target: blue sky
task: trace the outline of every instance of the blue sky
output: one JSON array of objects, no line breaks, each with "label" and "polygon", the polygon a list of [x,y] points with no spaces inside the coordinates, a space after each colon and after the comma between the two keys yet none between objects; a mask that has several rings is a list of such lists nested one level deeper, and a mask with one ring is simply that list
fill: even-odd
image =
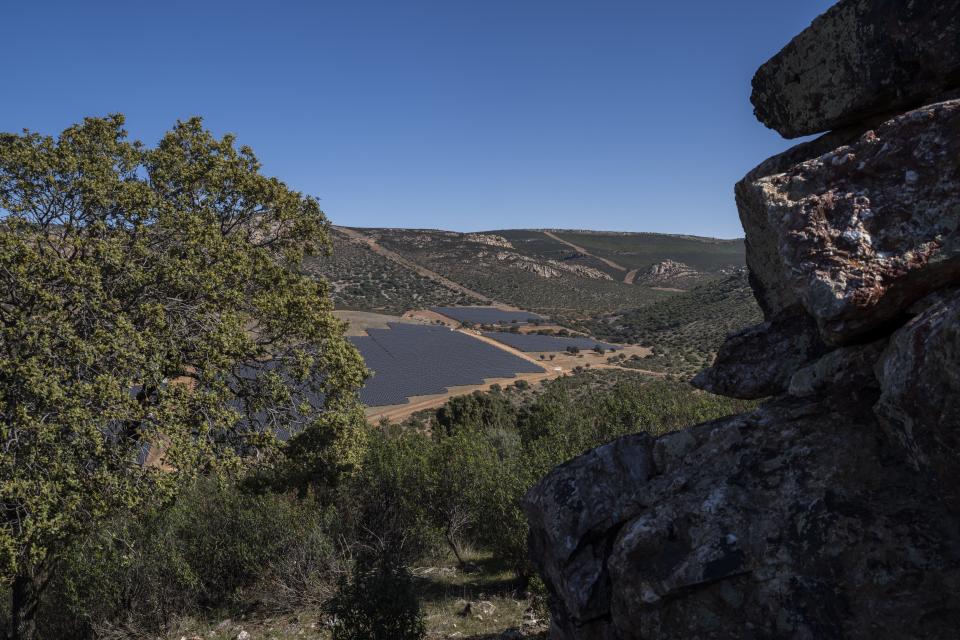
[{"label": "blue sky", "polygon": [[267,172],[316,197],[334,223],[357,226],[435,227],[462,230],[532,227],[584,228],[666,232],[733,237],[742,233],[732,197],[733,183],[755,164],[792,144],[754,120],[749,99],[752,72],[833,2],[826,0],[674,0],[670,2],[587,0],[401,0],[279,1],[49,2],[7,2],[0,51],[5,64],[0,130],[55,133],[85,116],[124,112],[131,135],[152,144],[178,119],[200,114],[215,133],[232,132],[255,149]]}]

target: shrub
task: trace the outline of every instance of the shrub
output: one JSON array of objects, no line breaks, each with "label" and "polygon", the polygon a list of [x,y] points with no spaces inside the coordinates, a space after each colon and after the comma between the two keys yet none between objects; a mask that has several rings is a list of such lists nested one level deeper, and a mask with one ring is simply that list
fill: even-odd
[{"label": "shrub", "polygon": [[76,637],[122,624],[143,634],[156,633],[178,618],[213,611],[236,611],[257,600],[272,609],[288,610],[304,604],[317,604],[330,596],[342,563],[328,533],[328,522],[336,520],[310,505],[282,495],[252,495],[205,478],[189,488],[174,505],[137,519],[117,519],[68,549],[57,576],[43,602],[43,637]]},{"label": "shrub", "polygon": [[379,558],[371,564],[360,562],[356,564],[350,578],[342,580],[336,594],[325,607],[325,611],[333,617],[332,636],[334,640],[419,640],[425,636],[423,617],[412,577],[407,569],[392,557]]}]

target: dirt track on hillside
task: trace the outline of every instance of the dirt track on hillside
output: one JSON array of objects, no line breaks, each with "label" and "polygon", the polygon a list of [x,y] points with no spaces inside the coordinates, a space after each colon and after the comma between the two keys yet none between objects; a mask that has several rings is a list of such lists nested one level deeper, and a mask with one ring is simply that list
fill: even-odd
[{"label": "dirt track on hillside", "polygon": [[613,261],[593,254],[582,247],[563,239],[548,231],[543,231],[543,234],[556,241],[566,245],[578,252],[596,259],[604,263],[610,267],[622,271],[628,271],[627,268]]},{"label": "dirt track on hillside", "polygon": [[626,274],[624,278],[623,282],[627,284],[633,284],[639,269],[633,269]]},{"label": "dirt track on hillside", "polygon": [[343,233],[353,240],[367,245],[372,251],[405,267],[423,276],[439,282],[447,287],[475,298],[483,302],[501,307],[510,310],[519,310],[514,307],[500,303],[482,294],[449,279],[382,246],[373,239],[358,231],[343,227],[335,226],[334,229]]}]

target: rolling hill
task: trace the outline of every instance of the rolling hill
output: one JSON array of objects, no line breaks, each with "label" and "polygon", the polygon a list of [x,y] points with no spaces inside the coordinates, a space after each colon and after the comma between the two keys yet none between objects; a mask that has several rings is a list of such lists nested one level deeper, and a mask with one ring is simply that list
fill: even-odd
[{"label": "rolling hill", "polygon": [[[688,289],[724,276],[745,265],[743,241],[649,234],[534,230],[516,230],[475,233],[402,229],[342,229],[335,229],[333,258],[313,261],[310,269],[326,276],[333,284],[337,304],[363,310],[386,311],[448,303],[494,302],[558,316],[581,316],[643,306],[665,299],[677,289]],[[452,289],[451,282],[462,288]]]},{"label": "rolling hill", "polygon": [[522,229],[467,233],[437,230],[333,227],[333,255],[309,259],[305,269],[329,280],[335,305],[340,309],[400,315],[408,311],[455,305],[492,305],[538,312],[561,324],[609,341],[648,344],[656,356],[644,360],[642,367],[687,375],[709,362],[726,334],[760,319],[746,278],[744,241],[646,233]]}]

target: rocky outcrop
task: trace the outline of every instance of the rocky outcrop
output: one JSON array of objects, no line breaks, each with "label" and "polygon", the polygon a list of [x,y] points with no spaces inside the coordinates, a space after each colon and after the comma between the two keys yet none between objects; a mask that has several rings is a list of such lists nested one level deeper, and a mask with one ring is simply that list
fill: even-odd
[{"label": "rocky outcrop", "polygon": [[647,275],[654,277],[665,278],[677,278],[695,276],[699,274],[696,270],[685,264],[668,259],[652,265],[648,270]]},{"label": "rocky outcrop", "polygon": [[925,310],[892,336],[890,345],[875,366],[882,393],[876,409],[884,425],[905,450],[910,463],[917,471],[930,474],[943,495],[955,509],[954,514],[960,513],[960,474],[957,469],[960,457],[960,341],[960,290],[945,295],[939,294],[929,300]]},{"label": "rocky outcrop", "polygon": [[749,238],[763,233],[769,240],[759,245],[751,243],[747,251],[767,253],[749,258],[752,265],[779,263],[778,281],[817,319],[826,340],[839,345],[896,320],[916,300],[960,277],[960,100],[919,108],[865,132],[859,139],[777,173],[756,179],[740,189],[753,208],[743,220]]},{"label": "rocky outcrop", "polygon": [[464,241],[490,246],[510,249],[514,248],[513,244],[508,240],[502,236],[494,234],[468,233],[464,235]]},{"label": "rocky outcrop", "polygon": [[[762,69],[755,84],[758,114],[787,133],[846,126],[763,162],[736,186],[737,201],[745,231],[750,281],[767,321],[729,337],[712,367],[695,378],[695,384],[710,391],[741,398],[770,398],[756,411],[654,438],[642,434],[616,440],[556,469],[529,492],[522,505],[530,520],[530,554],[550,590],[554,640],[696,638],[955,638],[960,627],[960,100],[935,102],[931,96],[955,82],[959,3],[843,0]],[[904,111],[872,118],[893,107]],[[943,46],[937,61],[932,42]]]},{"label": "rocky outcrop", "polygon": [[938,524],[954,517],[927,485],[883,447],[869,396],[834,402],[784,399],[751,414],[705,424],[657,439],[632,436],[606,445],[557,469],[527,496],[525,507],[531,525],[531,553],[541,568],[554,600],[552,638],[627,639],[670,638],[953,638],[960,611],[952,594],[960,579],[956,540]]},{"label": "rocky outcrop", "polygon": [[[510,263],[515,269],[532,273],[540,277],[548,279],[562,277],[564,272],[580,277],[598,280],[612,280],[610,275],[595,268],[572,262],[564,262],[553,260],[540,261],[518,253],[501,251],[496,253],[494,257],[497,261]],[[482,250],[476,257],[483,258],[490,254]]]},{"label": "rocky outcrop", "polygon": [[904,110],[933,102],[945,92],[960,86],[960,3],[954,0],[843,0],[817,19],[772,59],[761,67],[754,77],[752,100],[758,120],[789,138],[835,129],[859,122],[870,116]]},{"label": "rocky outcrop", "polygon": [[826,352],[826,348],[818,333],[815,321],[798,306],[783,311],[769,321],[746,329],[729,337],[718,353],[714,365],[696,376],[692,382],[694,386],[716,394],[748,399],[756,399],[776,395],[785,391],[795,373],[807,364]]}]

